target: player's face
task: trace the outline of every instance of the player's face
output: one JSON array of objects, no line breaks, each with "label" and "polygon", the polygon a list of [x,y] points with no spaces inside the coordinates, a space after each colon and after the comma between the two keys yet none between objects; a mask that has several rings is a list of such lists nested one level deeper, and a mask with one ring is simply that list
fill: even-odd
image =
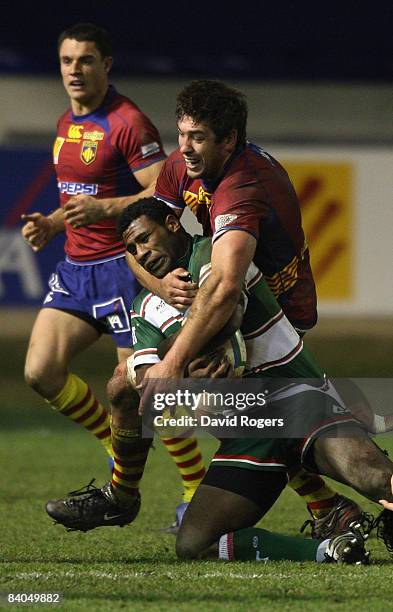
[{"label": "player's face", "polygon": [[196,123],[190,116],[185,116],[178,122],[178,135],[179,149],[183,156],[186,165],[187,173],[190,178],[201,178],[207,180],[212,180],[218,178],[221,173],[225,163],[235,148],[236,144],[236,131],[219,143],[216,142],[216,138],[214,133],[209,127],[202,123]]},{"label": "player's face", "polygon": [[103,58],[93,41],[77,41],[74,39],[65,39],[61,45],[59,52],[61,72],[65,89],[71,100],[73,111],[77,114],[85,113],[95,109],[101,102],[106,92],[108,85],[108,73],[112,64],[112,58],[108,57]]},{"label": "player's face", "polygon": [[177,236],[177,228],[181,226],[174,215],[168,215],[166,226],[161,225],[142,214],[140,217],[133,221],[124,233],[123,238],[127,251],[134,256],[138,263],[146,270],[155,277],[162,278],[175,267],[179,254],[179,242]]}]

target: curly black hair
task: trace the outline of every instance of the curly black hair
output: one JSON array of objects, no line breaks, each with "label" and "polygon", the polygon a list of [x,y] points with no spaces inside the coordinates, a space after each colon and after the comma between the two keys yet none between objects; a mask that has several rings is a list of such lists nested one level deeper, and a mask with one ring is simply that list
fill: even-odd
[{"label": "curly black hair", "polygon": [[120,237],[133,221],[143,215],[161,225],[165,225],[165,221],[168,215],[175,214],[173,210],[165,203],[163,201],[153,197],[142,198],[124,208],[117,221],[117,232]]},{"label": "curly black hair", "polygon": [[237,129],[237,146],[245,145],[248,109],[245,95],[239,91],[229,87],[222,82],[211,80],[198,80],[190,83],[177,95],[176,114],[177,123],[185,116],[189,116],[197,123],[205,123],[214,133],[219,144],[225,137],[229,136],[233,129]]}]

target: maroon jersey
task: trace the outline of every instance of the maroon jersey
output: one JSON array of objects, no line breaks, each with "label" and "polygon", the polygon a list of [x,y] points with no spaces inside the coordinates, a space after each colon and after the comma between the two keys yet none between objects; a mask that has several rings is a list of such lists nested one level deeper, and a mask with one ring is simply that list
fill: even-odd
[{"label": "maroon jersey", "polygon": [[[70,109],[60,117],[58,124],[57,135],[53,150],[55,170],[57,175],[61,207],[72,197],[78,194],[90,195],[98,198],[117,197],[136,194],[143,189],[133,174],[165,157],[158,131],[147,118],[131,100],[118,94],[111,85],[102,105],[93,112],[83,116],[75,116]],[[124,246],[116,233],[116,218],[109,218],[84,227],[74,229],[66,222],[66,253],[72,260],[91,261],[106,259],[124,251]]]},{"label": "maroon jersey", "polygon": [[246,147],[235,152],[227,163],[221,176],[213,185],[199,179],[188,178],[182,154],[177,150],[168,157],[157,182],[155,196],[178,210],[188,205],[203,226],[204,234],[213,236],[213,241],[217,240],[223,233],[232,230],[242,230],[250,233],[256,238],[257,244],[254,262],[263,272],[267,282],[287,316],[298,330],[309,330],[316,322],[317,318],[315,286],[309,260],[309,254],[302,227],[299,203],[294,189],[284,168],[260,147],[249,143]]}]

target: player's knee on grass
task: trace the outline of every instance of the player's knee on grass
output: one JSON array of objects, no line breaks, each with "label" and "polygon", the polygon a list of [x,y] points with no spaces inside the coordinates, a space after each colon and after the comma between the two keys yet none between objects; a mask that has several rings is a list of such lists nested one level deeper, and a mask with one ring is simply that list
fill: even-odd
[{"label": "player's knee on grass", "polygon": [[212,542],[198,525],[187,524],[189,525],[180,528],[176,541],[176,554],[179,559],[186,560],[198,559],[204,557],[204,553],[214,541]]},{"label": "player's knee on grass", "polygon": [[107,395],[113,409],[117,409],[123,411],[137,410],[139,403],[139,395],[127,378],[127,373],[126,362],[121,362],[116,368],[113,375],[107,384]]},{"label": "player's knee on grass", "polygon": [[[197,490],[185,514],[177,536],[176,549],[177,556],[182,559],[195,559],[218,558],[217,542],[223,534],[255,525],[274,503],[278,497],[286,482],[286,475],[270,472],[259,472],[240,468],[220,467],[211,466],[204,480]],[[263,493],[259,497],[259,501],[253,501],[248,495],[253,488],[260,488]],[[231,492],[230,487],[236,490]]]}]

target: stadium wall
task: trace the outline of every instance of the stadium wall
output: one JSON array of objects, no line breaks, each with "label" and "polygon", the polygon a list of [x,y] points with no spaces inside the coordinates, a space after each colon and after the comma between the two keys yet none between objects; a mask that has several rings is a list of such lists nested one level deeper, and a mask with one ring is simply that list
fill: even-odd
[{"label": "stadium wall", "polygon": [[[388,87],[267,84],[242,84],[238,86],[247,93],[250,106],[250,137],[279,159],[288,170],[301,199],[305,228],[317,281],[321,316],[392,316],[393,292],[392,274],[393,250],[391,236],[393,224],[392,192],[393,132],[388,101]],[[62,252],[61,238],[40,255],[34,255],[20,237],[20,212],[36,210],[49,211],[57,206],[56,184],[50,169],[50,147],[57,118],[68,102],[57,79],[7,77],[0,79],[5,112],[0,115],[0,163],[2,178],[2,204],[0,213],[0,307],[37,307],[45,294],[47,277]],[[173,106],[176,93],[185,82],[117,81],[118,88],[135,99],[161,129],[168,152],[174,148]],[[192,232],[199,229],[192,216],[188,214],[187,225]]]},{"label": "stadium wall", "polygon": [[[247,95],[249,107],[249,135],[267,142],[303,143],[374,144],[393,144],[393,125],[391,119],[391,84],[329,83],[243,82],[227,81],[231,85],[238,87]],[[57,119],[67,104],[67,99],[58,77],[21,77],[0,75],[0,88],[2,95],[2,111],[0,115],[0,144],[27,143],[31,138],[42,141],[52,136]],[[129,96],[152,118],[159,128],[164,139],[169,140],[175,136],[174,111],[176,94],[189,80],[157,79],[122,79],[114,77],[113,81],[121,92]]]}]

